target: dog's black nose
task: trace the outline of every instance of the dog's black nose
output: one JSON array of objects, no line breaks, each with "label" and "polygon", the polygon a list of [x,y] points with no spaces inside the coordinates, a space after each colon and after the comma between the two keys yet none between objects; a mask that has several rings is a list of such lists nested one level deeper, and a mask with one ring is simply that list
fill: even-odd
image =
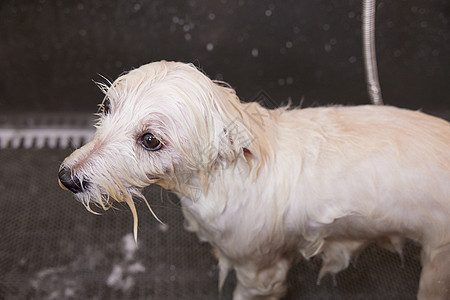
[{"label": "dog's black nose", "polygon": [[87,186],[87,182],[85,180],[81,181],[80,182],[79,178],[73,175],[72,174],[71,170],[67,168],[63,168],[59,171],[58,175],[59,181],[61,187],[71,191],[74,193],[78,193],[83,191]]}]

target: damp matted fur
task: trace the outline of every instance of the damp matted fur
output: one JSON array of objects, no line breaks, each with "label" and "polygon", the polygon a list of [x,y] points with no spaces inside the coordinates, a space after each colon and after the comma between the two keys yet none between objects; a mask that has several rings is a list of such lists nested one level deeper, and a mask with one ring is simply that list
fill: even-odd
[{"label": "damp matted fur", "polygon": [[219,260],[219,288],[230,270],[235,269],[238,281],[233,299],[280,299],[286,292],[286,274],[293,260],[300,256],[307,258],[321,254],[323,262],[318,281],[326,274],[334,274],[345,268],[369,243],[376,242],[381,246],[401,254],[404,241],[409,239],[422,244],[422,269],[418,299],[448,299],[450,283],[450,123],[419,112],[387,106],[325,107],[298,109],[287,107],[269,110],[256,103],[242,103],[231,87],[213,81],[190,64],[163,61],[142,66],[120,77],[110,85],[103,86],[106,96],[93,140],[67,158],[60,169],[71,172],[71,180],[65,179],[64,185],[83,183],[72,187],[77,197],[88,207],[92,201],[108,209],[112,200],[125,201],[133,212],[135,236],[137,229],[137,215],[132,196],[142,198],[141,189],[151,184],[158,184],[179,194],[188,230],[196,232],[201,240],[210,242],[216,249]]}]

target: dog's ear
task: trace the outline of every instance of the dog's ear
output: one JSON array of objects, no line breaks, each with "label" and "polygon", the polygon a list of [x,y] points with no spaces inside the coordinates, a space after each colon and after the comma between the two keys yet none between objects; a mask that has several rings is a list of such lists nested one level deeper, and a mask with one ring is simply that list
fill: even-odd
[{"label": "dog's ear", "polygon": [[213,97],[214,107],[212,110],[215,115],[214,118],[216,121],[220,120],[226,139],[222,139],[219,145],[219,156],[235,160],[239,157],[243,157],[248,164],[252,172],[259,173],[260,168],[266,160],[268,155],[270,155],[271,148],[268,142],[264,121],[271,117],[269,111],[256,103],[241,103],[234,90],[230,87],[221,83],[216,82],[215,91]]},{"label": "dog's ear", "polygon": [[[241,157],[250,163],[251,169],[258,168],[263,165],[268,153],[272,149],[268,146],[264,123],[270,112],[256,103],[241,103],[234,90],[227,83],[210,80],[207,76],[192,65],[181,65],[177,72],[172,74],[171,80],[180,80],[179,85],[173,91],[173,99],[184,99],[182,107],[187,108],[179,110],[175,106],[175,110],[179,111],[179,117],[175,122],[182,122],[181,128],[188,132],[189,139],[197,141],[184,156],[193,158],[187,163],[193,168],[198,165],[198,156],[201,160],[202,168],[209,169],[215,168],[219,164],[225,164],[236,163]],[[179,147],[183,150],[186,147]]]},{"label": "dog's ear", "polygon": [[251,168],[252,166],[252,162],[254,158],[254,157],[251,151],[247,148],[243,148],[243,154],[245,159],[249,165]]},{"label": "dog's ear", "polygon": [[223,130],[225,135],[228,137],[226,139],[233,149],[238,150],[235,152],[238,152],[237,155],[243,155],[243,156],[251,168],[252,164],[252,160],[254,159],[254,157],[252,153],[248,147],[244,146],[242,146],[241,150],[235,148],[233,137],[229,134],[229,133],[226,127]]}]

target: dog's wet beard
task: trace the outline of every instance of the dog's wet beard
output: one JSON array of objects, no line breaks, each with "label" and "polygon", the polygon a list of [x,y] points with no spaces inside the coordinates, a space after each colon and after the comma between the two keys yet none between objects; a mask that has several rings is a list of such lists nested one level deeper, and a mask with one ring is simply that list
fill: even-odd
[{"label": "dog's wet beard", "polygon": [[143,200],[152,214],[155,219],[162,224],[164,224],[157,216],[151,207],[148,201],[144,195],[137,189],[131,189],[121,188],[118,193],[116,189],[105,189],[105,192],[103,193],[98,190],[92,194],[80,194],[76,196],[82,203],[88,211],[94,214],[98,215],[100,213],[92,209],[91,205],[92,203],[105,211],[109,210],[110,208],[114,208],[114,202],[125,202],[130,209],[133,217],[133,230],[134,238],[137,244],[138,222],[138,216],[136,207],[133,198],[139,198]]}]

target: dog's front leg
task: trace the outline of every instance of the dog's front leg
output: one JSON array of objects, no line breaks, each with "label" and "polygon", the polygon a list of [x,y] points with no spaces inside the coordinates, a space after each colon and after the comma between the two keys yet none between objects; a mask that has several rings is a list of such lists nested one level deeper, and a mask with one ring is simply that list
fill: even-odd
[{"label": "dog's front leg", "polygon": [[253,262],[243,265],[235,266],[235,269],[238,282],[233,295],[233,300],[275,300],[279,299],[285,295],[287,289],[286,282],[286,276],[291,264],[292,260],[285,258],[281,258],[269,265],[264,264],[264,268],[257,262]]}]

